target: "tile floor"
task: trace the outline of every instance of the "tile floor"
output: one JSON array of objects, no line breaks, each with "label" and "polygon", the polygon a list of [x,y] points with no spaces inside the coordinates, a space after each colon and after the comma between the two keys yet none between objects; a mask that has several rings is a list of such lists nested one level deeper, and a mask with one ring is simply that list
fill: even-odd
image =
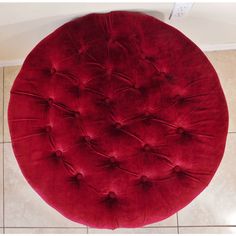
[{"label": "tile floor", "polygon": [[100,230],[89,228],[71,221],[65,218],[52,208],[47,205],[29,186],[23,177],[20,171],[13,154],[7,123],[7,109],[9,98],[9,92],[13,82],[21,66],[0,68],[0,157],[0,197],[0,233],[85,233],[145,233],[149,234],[158,233],[171,233],[175,234],[180,233],[236,233],[236,173],[235,169],[236,163],[236,63],[236,51],[221,51],[219,52],[210,52],[206,53],[208,57],[213,64],[220,78],[226,97],[228,104],[230,116],[230,122],[225,155],[217,173],[210,184],[193,202],[176,214],[162,222],[150,225],[144,228],[136,229]]}]

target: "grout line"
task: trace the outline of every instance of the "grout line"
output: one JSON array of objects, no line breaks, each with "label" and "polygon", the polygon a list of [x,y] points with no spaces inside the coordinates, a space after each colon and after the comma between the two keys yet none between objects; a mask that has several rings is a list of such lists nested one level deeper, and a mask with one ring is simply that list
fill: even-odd
[{"label": "grout line", "polygon": [[9,226],[4,228],[7,229],[36,229],[34,228],[43,229],[84,229],[88,228],[86,226],[82,227],[68,227],[70,226],[66,227],[55,227],[57,226],[53,227],[48,227],[44,226],[46,227],[40,226],[32,226],[34,227],[29,226],[25,227],[27,226],[23,227],[25,226],[14,226],[16,227],[12,226],[13,227]]},{"label": "grout line", "polygon": [[[89,234],[88,227],[54,227],[44,227],[40,226],[30,227],[29,226],[25,227],[21,227],[15,226],[17,227],[0,227],[0,228],[11,229],[33,229],[37,228],[42,229],[86,229],[88,235],[88,232]],[[230,227],[232,228],[236,228],[236,225],[197,225],[193,225],[191,226],[178,226],[181,228],[220,228],[218,227],[225,228]],[[143,229],[151,229],[151,228],[155,229],[168,228],[176,228],[176,226],[156,226],[154,227],[143,227]],[[103,230],[98,228],[97,228],[93,228],[97,230]],[[133,229],[137,229],[139,228],[135,228]],[[127,228],[122,228],[125,229]],[[140,228],[142,228],[141,226]]]},{"label": "grout line", "polygon": [[[2,110],[4,107],[4,92],[3,94],[4,90],[4,68],[2,68],[2,74],[1,72],[2,79],[2,83],[1,81],[2,85],[2,92],[1,90],[2,94],[2,108],[1,106]],[[2,131],[4,135],[3,129],[4,127],[4,122],[2,122]],[[4,141],[4,137],[2,135],[2,138],[1,143],[5,142]],[[4,121],[4,116],[3,119],[2,121]],[[4,112],[3,110],[1,111]]]},{"label": "grout line", "polygon": [[[2,211],[3,215],[3,234],[5,234],[5,196],[4,187],[5,189],[4,184],[5,181],[4,176],[5,176],[4,169],[4,158],[5,160],[4,154],[5,150],[4,149],[4,143],[2,148],[3,154],[3,158],[2,162],[3,166],[3,175],[2,173],[3,181],[2,185],[3,197],[3,213]],[[4,90],[5,82],[4,84],[5,78],[5,67],[3,67],[3,98],[2,96],[3,102],[3,123],[2,121],[3,129],[2,127],[3,131],[3,143],[5,139],[4,132],[5,134],[4,125],[4,117],[5,113],[4,108],[5,110],[4,103],[4,94],[5,96],[4,92],[5,88]]]},{"label": "grout line", "polygon": [[178,226],[181,228],[200,228],[215,227],[220,227],[224,228],[229,227],[235,228],[236,226],[236,225],[191,225],[193,226],[190,225],[188,226]]},{"label": "grout line", "polygon": [[[4,166],[4,145],[2,145],[2,157],[3,157],[1,161],[2,161],[2,224],[3,234],[4,232],[4,227],[3,229],[4,225],[4,195],[3,186],[4,178],[3,180],[4,170],[3,172]],[[4,92],[3,94],[4,90],[4,68],[2,68],[2,82],[1,80],[2,86],[2,108],[1,106],[2,112],[4,112]],[[2,133],[3,131],[2,140],[3,142],[0,143],[3,144],[4,140],[4,122],[2,122]],[[4,117],[3,115],[3,120],[1,121],[4,121]],[[5,113],[1,113],[3,114]]]},{"label": "grout line", "polygon": [[[178,225],[179,228],[190,227],[236,227],[236,225],[184,225],[182,226]],[[176,226],[149,226],[147,227],[142,227],[145,228],[176,228]]]},{"label": "grout line", "polygon": [[[52,225],[52,227],[48,226],[50,227],[44,226],[8,226],[4,228],[7,228],[5,229],[14,228],[20,228],[25,229],[32,228],[36,228],[51,229],[55,229],[53,228],[60,229],[87,229],[88,232],[88,227],[84,226],[85,227],[69,227],[71,226],[65,227],[56,227],[58,226],[53,227]],[[176,226],[154,226],[152,227],[138,227],[141,228],[147,229],[156,228],[176,228]],[[95,228],[91,228],[94,229],[101,230],[103,229]],[[124,227],[123,229],[125,229]],[[127,229],[129,229],[128,227]]]},{"label": "grout line", "polygon": [[[86,228],[88,231],[88,227],[84,226],[84,227],[69,227],[71,226],[65,227],[56,227],[58,226],[53,227],[35,226],[7,226],[6,229],[15,228],[20,228],[25,229],[30,228],[28,229],[33,228],[54,229],[54,228],[59,229],[84,229]],[[191,225],[187,226],[178,226],[181,228],[194,228],[205,227],[203,228],[212,227],[220,227],[225,228],[229,227],[236,228],[236,225]],[[176,226],[155,226],[151,227],[139,227],[144,229],[149,228],[176,228]],[[93,228],[93,229],[102,230],[102,229],[97,228]],[[140,229],[138,228],[132,228],[135,229]],[[0,227],[0,228],[4,228],[2,227]],[[127,228],[122,228],[125,229]],[[129,229],[128,227],[127,229]]]},{"label": "grout line", "polygon": [[179,221],[178,212],[176,213],[177,223],[177,232],[179,235]]},{"label": "grout line", "polygon": [[149,229],[154,228],[176,228],[176,226],[149,226],[145,227],[146,226],[142,227],[138,227],[141,228],[151,228]]},{"label": "grout line", "polygon": [[88,235],[89,232],[88,227],[86,227],[86,232]]}]

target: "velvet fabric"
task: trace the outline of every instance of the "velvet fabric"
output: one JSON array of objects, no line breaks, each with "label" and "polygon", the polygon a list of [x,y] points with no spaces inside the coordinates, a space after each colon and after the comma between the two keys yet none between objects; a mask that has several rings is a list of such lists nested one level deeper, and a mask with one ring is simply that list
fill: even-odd
[{"label": "velvet fabric", "polygon": [[49,204],[69,219],[92,227],[113,229],[119,227],[138,227],[160,221],[174,214],[194,199],[210,182],[223,156],[228,126],[228,113],[225,98],[216,73],[209,61],[197,46],[176,29],[150,16],[141,13],[118,11],[104,14],[90,14],[76,19],[63,25],[40,42],[27,57],[12,87],[8,113],[8,118],[13,148],[17,160],[23,174],[34,190]]}]

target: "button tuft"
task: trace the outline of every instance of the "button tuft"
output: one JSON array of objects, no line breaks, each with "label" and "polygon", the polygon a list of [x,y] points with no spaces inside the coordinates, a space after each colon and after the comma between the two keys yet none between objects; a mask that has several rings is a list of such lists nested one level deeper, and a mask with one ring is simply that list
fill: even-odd
[{"label": "button tuft", "polygon": [[104,100],[104,101],[106,104],[110,104],[111,102],[110,98],[106,97]]},{"label": "button tuft", "polygon": [[143,182],[144,183],[148,181],[148,180],[147,176],[143,175],[142,175],[140,179],[142,183]]},{"label": "button tuft", "polygon": [[80,173],[79,172],[76,176],[77,181],[78,180],[82,180],[83,179],[83,175]]},{"label": "button tuft", "polygon": [[84,140],[87,142],[91,142],[92,138],[89,136],[84,136]]},{"label": "button tuft", "polygon": [[46,132],[49,133],[50,133],[52,129],[53,128],[49,125],[45,127]]},{"label": "button tuft", "polygon": [[53,99],[52,98],[48,98],[47,101],[49,106],[50,104],[50,107],[53,103]]},{"label": "button tuft", "polygon": [[55,154],[57,157],[61,157],[62,155],[62,151],[58,150],[55,152]]},{"label": "button tuft", "polygon": [[116,161],[115,157],[110,157],[110,161],[111,163],[115,163]]},{"label": "button tuft", "polygon": [[148,144],[146,144],[143,146],[143,150],[146,151],[150,151],[151,150],[151,146]]},{"label": "button tuft", "polygon": [[133,83],[133,88],[135,89],[139,89],[140,87],[135,83],[134,85]]},{"label": "button tuft", "polygon": [[50,70],[50,72],[52,75],[56,73],[56,70],[53,66]]},{"label": "button tuft", "polygon": [[107,64],[106,67],[106,73],[108,76],[112,75],[113,71],[113,69],[111,64]]},{"label": "button tuft", "polygon": [[80,116],[80,112],[74,112],[74,117],[77,118]]},{"label": "button tuft", "polygon": [[115,124],[115,128],[120,129],[122,127],[121,123],[117,122]]},{"label": "button tuft", "polygon": [[174,171],[178,173],[181,172],[181,167],[177,165],[174,167]]},{"label": "button tuft", "polygon": [[110,161],[109,159],[110,163],[109,166],[113,168],[118,167],[119,163],[118,162],[115,158],[116,157],[110,157]]},{"label": "button tuft", "polygon": [[184,134],[185,132],[184,128],[180,127],[179,126],[176,130],[176,133],[180,134]]},{"label": "button tuft", "polygon": [[111,199],[116,199],[116,194],[114,192],[110,191],[108,194],[108,197]]},{"label": "button tuft", "polygon": [[155,58],[152,56],[145,56],[144,58],[146,61],[154,63],[155,62]]},{"label": "button tuft", "polygon": [[147,176],[143,175],[140,177],[139,184],[143,189],[144,190],[146,191],[147,190],[151,188],[153,184]]},{"label": "button tuft", "polygon": [[166,74],[165,76],[168,81],[171,81],[173,78],[173,76],[169,74]]}]

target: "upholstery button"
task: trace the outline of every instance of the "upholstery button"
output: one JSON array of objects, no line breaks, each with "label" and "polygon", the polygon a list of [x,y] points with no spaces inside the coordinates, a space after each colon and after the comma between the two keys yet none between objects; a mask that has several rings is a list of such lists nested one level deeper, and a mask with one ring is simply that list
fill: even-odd
[{"label": "upholstery button", "polygon": [[52,127],[48,125],[48,126],[45,127],[46,132],[49,133],[51,132],[52,128]]},{"label": "upholstery button", "polygon": [[80,116],[80,112],[74,112],[74,117],[77,118]]},{"label": "upholstery button", "polygon": [[185,100],[185,98],[183,96],[177,95],[173,98],[173,103],[177,103],[176,102],[179,104],[184,104]]},{"label": "upholstery button", "polygon": [[92,140],[90,136],[84,136],[84,140],[87,142],[91,142],[91,140]]},{"label": "upholstery button", "polygon": [[148,144],[146,144],[143,146],[143,150],[146,151],[150,151],[151,150],[151,146]]},{"label": "upholstery button", "polygon": [[182,171],[181,170],[180,166],[176,165],[174,168],[174,171],[178,173]]},{"label": "upholstery button", "polygon": [[137,38],[139,36],[135,33],[130,36],[133,38]]},{"label": "upholstery button", "polygon": [[47,104],[51,106],[53,103],[53,99],[52,98],[48,98],[47,102],[49,103]]},{"label": "upholstery button", "polygon": [[186,100],[185,99],[184,97],[179,97],[178,102],[180,104],[184,104]]},{"label": "upholstery button", "polygon": [[173,79],[173,76],[169,74],[165,74],[165,78],[170,81],[171,80]]},{"label": "upholstery button", "polygon": [[71,90],[73,91],[75,95],[79,96],[80,94],[80,88],[78,84],[78,81],[74,82],[76,83],[75,87]]},{"label": "upholstery button", "polygon": [[84,46],[80,46],[79,50],[78,48],[78,53],[81,54],[82,54],[86,51],[86,47]]},{"label": "upholstery button", "polygon": [[110,37],[106,40],[108,40],[108,44],[112,44],[116,43],[117,40],[114,38]]},{"label": "upholstery button", "polygon": [[111,66],[108,66],[106,69],[106,74],[110,76],[111,75],[113,70]]},{"label": "upholstery button", "polygon": [[116,161],[115,157],[110,157],[110,161],[111,163],[115,163]]},{"label": "upholstery button", "polygon": [[145,60],[146,56],[144,52],[141,52],[140,57]]},{"label": "upholstery button", "polygon": [[82,180],[83,176],[81,173],[78,173],[76,176],[77,181],[78,180]]},{"label": "upholstery button", "polygon": [[153,81],[157,83],[157,82],[161,82],[160,81],[161,72],[160,71],[156,71],[155,74],[151,77],[152,83]]},{"label": "upholstery button", "polygon": [[106,206],[110,208],[115,207],[116,204],[118,203],[116,195],[114,192],[110,191],[107,195],[104,200],[104,202],[106,205]]},{"label": "upholstery button", "polygon": [[152,187],[153,183],[149,180],[147,176],[143,175],[142,175],[139,181],[139,183],[143,190],[147,191],[148,190]]},{"label": "upholstery button", "polygon": [[158,71],[157,73],[157,77],[165,79],[164,78],[166,79],[166,73],[163,71]]},{"label": "upholstery button", "polygon": [[151,56],[145,56],[144,59],[149,62],[153,62],[151,63],[155,62],[155,58]]},{"label": "upholstery button", "polygon": [[117,122],[115,124],[115,128],[120,129],[122,127],[121,123]]},{"label": "upholstery button", "polygon": [[110,157],[110,161],[109,159],[110,163],[109,166],[113,168],[117,167],[119,164],[117,160],[116,161],[115,157]]},{"label": "upholstery button", "polygon": [[173,97],[175,98],[173,99],[177,100],[181,99],[181,96],[179,95],[177,95]]},{"label": "upholstery button", "polygon": [[185,130],[181,127],[178,127],[176,130],[177,133],[180,134],[184,134]]},{"label": "upholstery button", "polygon": [[109,99],[108,97],[104,99],[104,102],[109,105],[111,102],[110,97]]},{"label": "upholstery button", "polygon": [[62,151],[58,150],[55,152],[55,153],[57,157],[61,157],[62,155]]},{"label": "upholstery button", "polygon": [[108,194],[108,197],[111,199],[116,199],[116,194],[114,192],[110,191]]},{"label": "upholstery button", "polygon": [[70,180],[68,181],[72,182],[72,183],[77,185],[80,184],[81,180],[82,182],[83,176],[81,173],[78,173],[76,174],[68,179]]},{"label": "upholstery button", "polygon": [[111,37],[111,36],[107,34],[108,35],[104,35],[104,37],[105,41],[109,42]]},{"label": "upholstery button", "polygon": [[135,83],[134,85],[133,83],[133,88],[135,89],[139,89],[139,86]]},{"label": "upholstery button", "polygon": [[155,115],[147,111],[147,113],[146,111],[143,115],[146,120],[149,120],[155,118]]},{"label": "upholstery button", "polygon": [[50,72],[52,75],[56,73],[56,70],[53,66],[50,70]]},{"label": "upholstery button", "polygon": [[143,175],[142,175],[140,179],[142,183],[143,182],[144,183],[148,181],[148,180],[147,176]]}]

